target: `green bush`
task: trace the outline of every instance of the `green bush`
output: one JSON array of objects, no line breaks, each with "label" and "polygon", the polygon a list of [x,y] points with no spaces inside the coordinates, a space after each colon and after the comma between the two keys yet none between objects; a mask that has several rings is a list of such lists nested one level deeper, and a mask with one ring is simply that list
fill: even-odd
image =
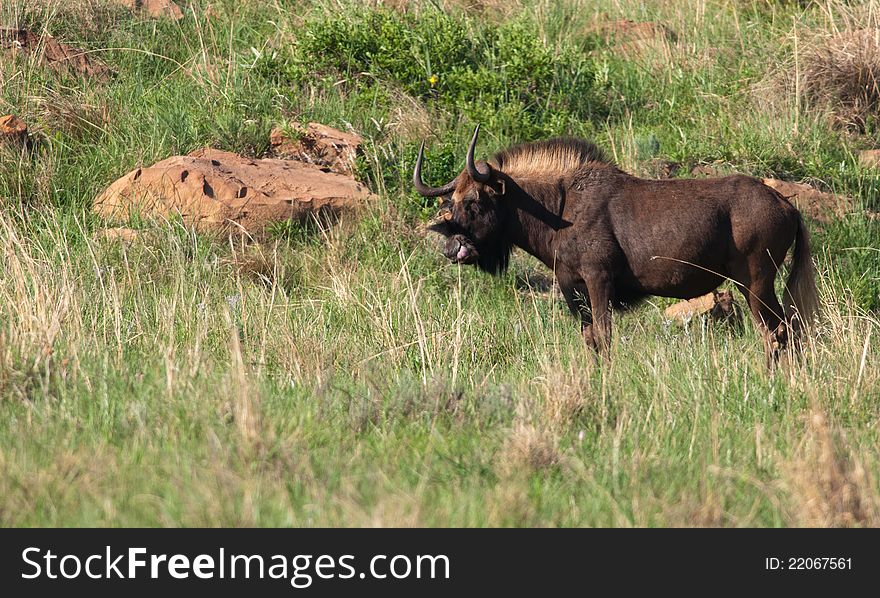
[{"label": "green bush", "polygon": [[362,90],[389,80],[432,106],[457,114],[472,122],[481,122],[495,134],[514,139],[529,139],[568,131],[580,121],[604,114],[596,86],[593,66],[588,56],[573,46],[556,51],[542,42],[532,21],[525,16],[497,25],[483,23],[437,11],[416,14],[378,9],[313,15],[304,25],[295,50],[296,70],[301,81],[313,81],[316,69],[324,77],[346,77]]}]

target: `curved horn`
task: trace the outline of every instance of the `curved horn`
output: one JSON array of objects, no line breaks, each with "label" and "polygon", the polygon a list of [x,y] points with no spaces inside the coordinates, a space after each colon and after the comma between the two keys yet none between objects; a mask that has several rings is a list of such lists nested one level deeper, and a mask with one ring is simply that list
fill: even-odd
[{"label": "curved horn", "polygon": [[467,152],[467,171],[471,178],[477,182],[484,183],[489,182],[492,173],[491,170],[491,166],[487,165],[487,171],[482,171],[478,169],[475,163],[474,156],[475,148],[480,128],[479,123],[475,129],[474,133]]},{"label": "curved horn", "polygon": [[425,142],[423,141],[420,148],[413,175],[413,183],[418,193],[423,196],[428,197],[438,197],[452,192],[455,188],[455,180],[452,181],[441,187],[436,188],[427,186],[422,180],[421,171],[424,155]]}]

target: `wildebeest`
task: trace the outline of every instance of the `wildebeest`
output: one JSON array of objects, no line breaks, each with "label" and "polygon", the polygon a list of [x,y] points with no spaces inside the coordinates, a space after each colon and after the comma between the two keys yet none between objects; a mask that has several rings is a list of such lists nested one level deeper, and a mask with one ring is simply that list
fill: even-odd
[{"label": "wildebeest", "polygon": [[[446,237],[444,255],[454,263],[475,264],[483,270],[494,274],[506,269],[513,246],[523,249],[553,270],[570,310],[581,318],[584,341],[601,353],[606,353],[611,339],[611,305],[631,305],[649,294],[686,299],[709,293],[729,278],[742,292],[757,323],[763,329],[768,366],[816,311],[817,297],[807,231],[799,211],[781,195],[755,178],[739,175],[710,179],[646,180],[629,174],[614,166],[593,143],[577,138],[560,138],[518,145],[497,153],[489,162],[475,161],[474,154],[479,130],[477,126],[467,152],[465,170],[452,181],[438,188],[426,186],[421,177],[425,143],[420,149],[413,176],[414,188],[425,197],[443,197],[438,218],[428,227]],[[795,244],[782,308],[774,291],[774,279],[791,245]]]}]

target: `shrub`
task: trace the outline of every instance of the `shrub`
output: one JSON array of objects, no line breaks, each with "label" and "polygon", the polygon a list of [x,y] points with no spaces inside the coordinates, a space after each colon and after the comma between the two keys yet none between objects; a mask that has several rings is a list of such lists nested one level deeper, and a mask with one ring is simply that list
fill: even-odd
[{"label": "shrub", "polygon": [[572,47],[556,51],[542,42],[533,23],[525,16],[497,25],[483,23],[438,11],[403,13],[380,8],[375,10],[315,15],[306,21],[297,42],[295,59],[300,80],[305,82],[312,78],[316,69],[326,77],[344,76],[361,88],[368,88],[389,80],[406,92],[438,108],[462,115],[469,121],[481,122],[495,133],[516,139],[529,139],[570,130],[576,122],[602,114],[595,89],[592,65],[584,54]]}]

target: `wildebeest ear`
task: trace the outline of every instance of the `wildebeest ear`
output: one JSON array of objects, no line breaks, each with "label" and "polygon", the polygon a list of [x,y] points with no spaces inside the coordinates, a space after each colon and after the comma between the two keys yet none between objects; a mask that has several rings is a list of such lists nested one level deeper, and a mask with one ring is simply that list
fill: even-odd
[{"label": "wildebeest ear", "polygon": [[506,192],[506,185],[504,179],[500,178],[497,178],[486,184],[486,188],[489,195],[497,197],[503,196]]}]

